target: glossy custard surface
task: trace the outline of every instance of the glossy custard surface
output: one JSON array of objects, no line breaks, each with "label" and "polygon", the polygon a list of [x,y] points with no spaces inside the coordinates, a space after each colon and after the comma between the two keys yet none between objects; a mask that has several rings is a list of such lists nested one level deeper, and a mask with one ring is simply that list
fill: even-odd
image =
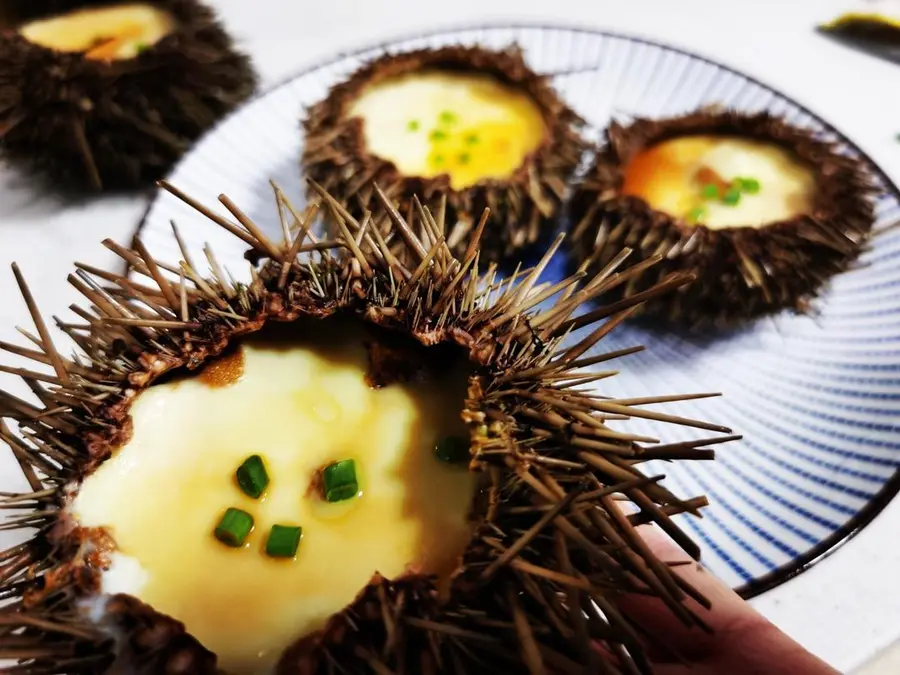
[{"label": "glossy custard surface", "polygon": [[[641,197],[655,209],[701,223],[713,229],[746,226],[756,227],[808,213],[812,206],[815,184],[811,168],[802,163],[787,150],[774,144],[741,138],[718,136],[685,136],[656,144],[641,152],[629,162],[625,169],[624,194]],[[753,190],[740,190],[741,181],[756,182]]]},{"label": "glossy custard surface", "polygon": [[538,146],[546,135],[546,128],[539,108],[527,94],[484,75],[434,71],[424,71],[390,78],[368,87],[352,104],[347,114],[363,119],[366,146],[369,152],[393,162],[403,175],[432,177],[447,173],[454,188],[461,189],[486,179],[508,178]]},{"label": "glossy custard surface", "polygon": [[[374,390],[366,381],[368,358],[358,332],[360,324],[328,321],[315,331],[315,339],[301,338],[294,327],[267,336],[246,338],[239,351],[224,357],[212,372],[154,386],[138,396],[132,409],[134,437],[86,479],[70,509],[82,525],[108,528],[118,547],[112,568],[103,575],[104,592],[127,592],[185,623],[188,630],[219,656],[219,665],[230,673],[266,673],[286,647],[299,637],[322,627],[328,617],[348,605],[376,572],[392,578],[411,568],[440,575],[452,571],[470,536],[469,512],[476,482],[465,466],[442,463],[434,455],[435,441],[447,435],[468,435],[459,417],[466,389],[466,368]],[[325,502],[315,487],[317,471],[327,464],[351,457],[357,462],[360,493],[356,498],[336,503]],[[253,515],[256,524],[243,548],[228,548],[212,535],[219,518],[228,507],[237,507]],[[260,500],[240,492],[234,470],[252,453],[263,456],[271,481]],[[295,559],[274,559],[265,554],[266,537],[273,524],[300,525],[304,532]]]},{"label": "glossy custard surface", "polygon": [[132,58],[173,31],[175,27],[174,19],[167,13],[150,5],[135,3],[83,9],[52,17],[33,21],[20,27],[19,31],[28,41],[54,50],[66,52],[83,52],[86,58],[107,61]]}]

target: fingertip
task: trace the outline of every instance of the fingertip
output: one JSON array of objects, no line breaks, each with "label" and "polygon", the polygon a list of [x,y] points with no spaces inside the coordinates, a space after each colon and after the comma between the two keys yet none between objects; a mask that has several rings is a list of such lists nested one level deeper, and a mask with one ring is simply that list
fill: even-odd
[{"label": "fingertip", "polygon": [[633,594],[622,596],[617,603],[621,611],[644,630],[665,652],[678,658],[666,658],[660,653],[662,661],[687,660],[693,662],[702,662],[714,656],[732,632],[735,625],[764,625],[769,623],[745,602],[730,588],[719,580],[700,563],[689,556],[658,528],[647,526],[641,528],[641,532],[654,554],[670,566],[672,573],[681,580],[680,586],[687,591],[682,603],[701,624],[689,625],[679,618],[657,597]]}]

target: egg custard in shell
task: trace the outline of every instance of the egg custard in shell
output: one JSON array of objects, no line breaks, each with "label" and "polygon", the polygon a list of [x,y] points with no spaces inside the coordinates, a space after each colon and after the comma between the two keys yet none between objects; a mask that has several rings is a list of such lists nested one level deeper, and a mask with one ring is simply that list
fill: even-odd
[{"label": "egg custard in shell", "polygon": [[[0,345],[34,365],[2,369],[22,377],[35,398],[0,392],[0,435],[21,467],[29,489],[0,496],[7,528],[28,529],[29,539],[2,552],[0,659],[16,659],[21,673],[275,673],[650,672],[645,652],[657,638],[615,610],[616,597],[633,592],[652,596],[690,625],[708,603],[643,544],[635,526],[654,521],[695,559],[700,550],[669,516],[699,511],[705,498],[680,499],[640,469],[646,459],[710,459],[726,428],[649,409],[645,405],[704,395],[611,399],[589,386],[615,373],[593,367],[638,349],[604,353],[596,343],[629,314],[628,300],[601,317],[575,316],[580,305],[631,277],[622,255],[591,279],[582,273],[552,285],[538,279],[560,241],[536,267],[507,280],[480,263],[477,231],[463,259],[455,258],[435,228],[420,238],[377,187],[378,209],[361,224],[324,190],[319,205],[300,213],[276,190],[285,239],[274,241],[224,195],[227,219],[168,184],[166,188],[250,246],[263,261],[250,269],[249,283],[235,283],[210,248],[205,251],[207,275],[188,254],[178,266],[156,260],[137,239],[132,249],[106,242],[130,267],[128,276],[80,264],[69,280],[87,299],[75,320],[57,322],[79,348],[70,358],[57,347],[18,267],[13,269],[37,329],[30,345]],[[638,436],[614,426],[628,416],[706,429],[712,437],[682,442]],[[397,258],[371,223],[382,217],[406,250]],[[311,236],[317,207],[340,235],[323,242]],[[681,602],[693,596],[702,608],[689,611]]]},{"label": "egg custard in shell", "polygon": [[705,110],[676,118],[636,120],[627,125],[612,123],[607,132],[607,142],[572,201],[573,247],[577,259],[601,267],[624,246],[633,247],[642,261],[661,255],[663,262],[619,289],[622,296],[631,297],[653,286],[673,271],[695,274],[697,280],[660,301],[647,303],[644,314],[687,329],[729,328],[758,317],[786,310],[804,312],[829,279],[848,268],[865,246],[874,222],[872,177],[861,161],[843,153],[837,144],[766,113],[744,114],[733,111]]},{"label": "egg custard in shell", "polygon": [[148,184],[164,175],[200,135],[253,93],[257,79],[248,57],[236,50],[231,38],[216,19],[212,9],[196,0],[157,0],[110,2],[83,0],[34,0],[11,4],[0,20],[0,150],[10,163],[45,173],[52,185],[77,190],[126,189]]},{"label": "egg custard in shell", "polygon": [[[482,259],[495,260],[513,256],[553,230],[570,179],[587,147],[579,132],[582,121],[555,92],[547,78],[531,71],[518,47],[495,52],[481,47],[452,46],[383,56],[364,65],[343,82],[333,87],[325,99],[310,108],[304,123],[305,139],[302,162],[305,173],[334,193],[356,216],[361,214],[371,198],[373,182],[377,182],[405,214],[414,194],[435,209],[446,208],[447,240],[453,252],[462,255],[485,208],[491,208],[491,221],[482,238]],[[436,202],[438,196],[447,198],[444,208]]]}]

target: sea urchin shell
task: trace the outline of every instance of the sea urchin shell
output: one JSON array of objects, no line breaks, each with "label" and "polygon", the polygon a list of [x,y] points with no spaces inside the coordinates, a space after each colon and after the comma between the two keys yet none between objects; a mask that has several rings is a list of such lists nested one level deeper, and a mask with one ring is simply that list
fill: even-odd
[{"label": "sea urchin shell", "polygon": [[[360,216],[371,195],[372,184],[377,182],[389,196],[398,201],[404,214],[414,194],[427,204],[434,204],[435,196],[446,196],[447,243],[455,254],[462,255],[481,214],[488,207],[492,213],[491,227],[482,234],[482,259],[495,260],[512,255],[547,234],[559,212],[568,182],[588,145],[577,133],[582,121],[558,96],[546,79],[531,70],[517,47],[497,52],[478,47],[451,46],[438,49],[427,49],[380,57],[360,68],[347,80],[333,87],[325,99],[309,109],[304,125],[306,137],[302,161],[306,174],[347,204],[355,215]],[[485,76],[522,93],[536,106],[545,126],[544,137],[509,176],[482,179],[472,185],[452,187],[448,172],[428,177],[404,175],[393,162],[372,153],[367,147],[363,121],[347,112],[368,88],[393,78],[427,72]],[[423,121],[411,120],[419,133],[429,133]],[[408,124],[398,110],[398,123]]]},{"label": "sea urchin shell", "polygon": [[231,39],[215,19],[212,10],[196,0],[155,0],[141,4],[172,17],[172,30],[153,44],[140,45],[137,54],[126,58],[88,58],[84,51],[60,51],[29,41],[19,28],[34,20],[72,12],[105,8],[109,3],[96,0],[37,0],[18,4],[7,13],[0,34],[0,150],[12,162],[46,173],[56,184],[89,190],[132,188],[159,179],[205,130],[253,93],[257,80],[248,58],[235,50]]},{"label": "sea urchin shell", "polygon": [[[662,300],[645,305],[646,315],[689,328],[726,328],[757,317],[787,309],[802,312],[828,279],[846,269],[864,247],[874,221],[871,178],[859,160],[842,153],[835,143],[818,138],[813,132],[794,127],[766,113],[748,115],[732,111],[702,111],[680,117],[660,120],[638,119],[626,126],[614,122],[607,131],[607,143],[572,201],[573,245],[577,259],[602,267],[624,246],[634,247],[641,260],[662,255],[663,262],[622,288],[624,298],[640,292],[673,271],[694,273],[697,280]],[[754,140],[783,148],[807,166],[815,185],[808,212],[756,226],[710,227],[652,207],[640,197],[623,194],[626,167],[639,153],[662,142],[689,136],[722,136]]]},{"label": "sea urchin shell", "polygon": [[[34,403],[0,391],[0,435],[21,465],[31,491],[0,496],[9,528],[35,528],[33,538],[2,553],[0,658],[18,659],[21,673],[102,673],[115,661],[129,672],[214,674],[216,660],[177,621],[124,594],[107,598],[100,618],[85,611],[85,601],[95,597],[114,542],[107,534],[74,524],[65,507],[83,480],[115,452],[129,433],[129,409],[135,398],[166,374],[193,372],[240,339],[268,323],[348,315],[415,339],[426,349],[448,344],[466,354],[472,369],[461,417],[470,430],[470,469],[485,478],[486,488],[473,507],[479,525],[446,592],[438,592],[434,578],[411,573],[391,580],[376,575],[353,603],[314,634],[303,636],[282,657],[279,673],[373,672],[650,673],[645,647],[654,640],[616,610],[615,598],[624,592],[654,595],[688,624],[703,624],[681,601],[688,597],[706,601],[645,546],[634,526],[654,521],[696,559],[700,551],[669,516],[696,512],[706,503],[702,497],[682,501],[639,468],[648,459],[712,459],[710,445],[728,438],[665,443],[611,429],[608,422],[634,416],[727,434],[723,427],[647,410],[642,406],[683,398],[611,399],[583,387],[614,374],[589,368],[637,349],[601,354],[589,350],[635,308],[629,300],[579,319],[571,317],[584,302],[627,281],[641,269],[620,270],[627,251],[589,279],[582,272],[553,285],[538,282],[552,251],[533,269],[503,281],[493,265],[481,272],[477,231],[463,259],[456,259],[434,229],[420,238],[376,187],[381,210],[361,224],[322,189],[320,206],[333,220],[338,239],[321,242],[311,235],[315,205],[302,215],[276,190],[286,240],[274,242],[226,197],[220,199],[236,220],[225,219],[168,185],[164,186],[249,245],[265,260],[248,285],[232,282],[210,250],[206,253],[213,273],[204,278],[188,254],[178,267],[155,260],[138,239],[132,249],[106,244],[128,264],[133,278],[82,265],[69,279],[90,304],[74,310],[86,323],[58,323],[80,348],[80,355],[68,359],[58,351],[18,269],[14,269],[38,331],[29,347],[0,344],[3,349],[53,369],[2,368],[23,378],[38,399]],[[409,266],[397,258],[371,223],[383,216],[404,247]],[[553,307],[533,312],[536,307],[555,297]],[[637,510],[618,508],[625,499]],[[675,274],[666,286],[685,281]]]}]

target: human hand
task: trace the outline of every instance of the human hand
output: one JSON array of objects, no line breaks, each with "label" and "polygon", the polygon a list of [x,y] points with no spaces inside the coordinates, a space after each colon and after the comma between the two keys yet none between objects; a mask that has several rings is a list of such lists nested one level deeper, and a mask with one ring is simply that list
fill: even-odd
[{"label": "human hand", "polygon": [[666,653],[650,653],[655,675],[834,675],[838,672],[804,649],[754,610],[735,593],[697,563],[692,561],[662,533],[650,527],[644,527],[644,537],[661,560],[668,562],[685,561],[674,570],[710,600],[713,609],[706,611],[690,599],[687,604],[713,629],[712,633],[684,626],[658,599],[641,596],[627,596],[620,604],[620,609],[656,638],[666,648]]}]

